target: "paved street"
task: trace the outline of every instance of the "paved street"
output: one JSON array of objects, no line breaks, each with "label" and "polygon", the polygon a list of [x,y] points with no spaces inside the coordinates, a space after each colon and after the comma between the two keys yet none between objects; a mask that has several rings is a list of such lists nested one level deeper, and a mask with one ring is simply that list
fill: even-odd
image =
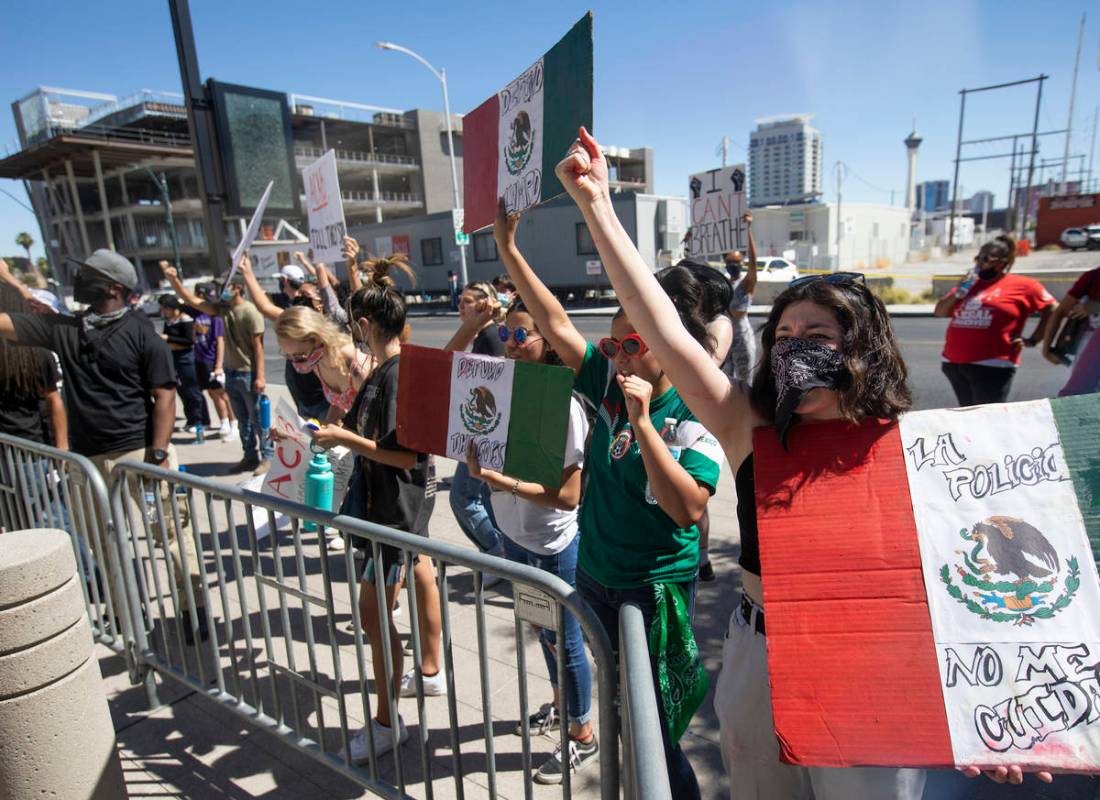
[{"label": "paved street", "polygon": [[[927,317],[897,317],[892,320],[908,366],[917,409],[955,406],[954,396],[940,366],[947,320]],[[1014,383],[1012,400],[1026,400],[1054,396],[1069,376],[1066,368],[1052,365],[1045,361],[1038,350],[1027,350]],[[433,347],[443,347],[458,327],[458,319],[454,315],[411,318],[413,343]],[[595,342],[609,333],[610,313],[606,316],[577,315],[572,320],[589,341]],[[281,383],[285,361],[279,355],[273,335],[269,329],[267,347],[267,368],[270,382]],[[752,316],[753,326],[759,328],[766,319],[762,316]],[[1032,321],[1026,330],[1031,331]]]}]

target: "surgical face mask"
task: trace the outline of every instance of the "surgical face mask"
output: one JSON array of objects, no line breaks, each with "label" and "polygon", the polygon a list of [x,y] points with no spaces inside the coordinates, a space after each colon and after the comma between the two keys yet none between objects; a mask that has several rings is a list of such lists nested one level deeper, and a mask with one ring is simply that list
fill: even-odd
[{"label": "surgical face mask", "polygon": [[840,352],[808,339],[787,338],[776,341],[771,350],[770,363],[777,394],[775,424],[780,440],[786,448],[786,437],[794,421],[796,410],[810,391],[817,388],[841,391],[850,384],[850,375]]},{"label": "surgical face mask", "polygon": [[74,300],[85,305],[93,306],[109,298],[112,282],[107,279],[85,269],[77,272],[74,281]]}]

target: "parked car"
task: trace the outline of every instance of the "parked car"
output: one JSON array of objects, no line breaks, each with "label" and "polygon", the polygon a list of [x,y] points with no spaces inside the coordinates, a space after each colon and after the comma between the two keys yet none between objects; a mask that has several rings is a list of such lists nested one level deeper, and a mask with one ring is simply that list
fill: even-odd
[{"label": "parked car", "polygon": [[1100,224],[1095,224],[1086,227],[1085,230],[1088,237],[1087,248],[1091,250],[1100,249]]},{"label": "parked car", "polygon": [[1087,247],[1089,243],[1089,236],[1085,228],[1067,228],[1062,233],[1060,239],[1063,246],[1072,250]]},{"label": "parked car", "polygon": [[779,283],[788,283],[798,278],[799,274],[797,267],[793,262],[781,257],[758,257],[758,280]]}]

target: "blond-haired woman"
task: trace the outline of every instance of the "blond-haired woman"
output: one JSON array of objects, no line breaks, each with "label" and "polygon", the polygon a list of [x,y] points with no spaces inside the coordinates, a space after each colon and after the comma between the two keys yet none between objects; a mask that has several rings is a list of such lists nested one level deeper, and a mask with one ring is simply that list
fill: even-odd
[{"label": "blond-haired woman", "polygon": [[374,367],[373,356],[356,348],[351,337],[341,331],[338,325],[310,307],[294,306],[282,312],[275,322],[274,329],[280,349],[293,369],[300,374],[313,373],[319,380],[329,407],[324,423],[338,423],[351,407],[360,388]]}]

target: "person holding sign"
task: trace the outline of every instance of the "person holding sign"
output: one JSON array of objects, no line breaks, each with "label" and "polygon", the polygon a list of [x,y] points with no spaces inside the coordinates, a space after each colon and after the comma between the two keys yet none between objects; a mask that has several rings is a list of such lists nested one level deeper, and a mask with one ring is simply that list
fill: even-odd
[{"label": "person holding sign", "polygon": [[[589,425],[584,408],[576,397],[571,397],[564,464],[560,486],[551,487],[520,480],[482,466],[478,459],[475,441],[471,440],[466,454],[470,479],[482,481],[491,488],[492,509],[504,536],[504,548],[510,560],[544,569],[574,587],[579,544],[577,510],[581,493],[581,474]],[[574,770],[596,759],[599,749],[591,725],[591,673],[579,623],[569,611],[564,610],[566,670],[565,679],[569,734],[576,743]],[[505,355],[511,359],[547,364],[562,363],[521,301],[511,302],[505,324],[499,327],[500,338],[505,340]],[[528,718],[531,732],[542,734],[560,727],[558,712],[560,687],[555,631],[539,629],[539,639],[553,690],[553,701]],[[560,750],[537,770],[535,781],[546,784],[561,783],[564,768]],[[516,733],[523,734],[521,724]]]},{"label": "person holding sign", "polygon": [[[505,314],[493,286],[486,282],[475,282],[467,285],[458,298],[458,311],[461,325],[443,349],[464,352],[468,347],[476,354],[500,357],[505,356],[505,345],[497,334],[497,328],[504,324]],[[490,500],[490,489],[485,483],[471,477],[465,463],[459,462],[452,477],[449,495],[450,506],[463,533],[481,552],[506,557],[503,538],[495,519]],[[493,576],[486,579],[486,585],[494,585],[499,580]]]},{"label": "person holding sign", "polygon": [[850,273],[810,277],[794,283],[776,301],[763,332],[762,364],[751,389],[741,381],[731,382],[677,313],[677,306],[656,281],[617,218],[610,201],[607,164],[596,141],[584,129],[557,170],[559,178],[582,211],[609,276],[625,310],[689,406],[716,436],[736,473],[741,540],[742,600],[730,620],[715,701],[721,728],[722,757],[730,778],[730,798],[784,797],[847,798],[920,798],[925,776],[920,770],[807,768],[782,764],[773,730],[753,486],[752,433],[758,425],[774,425],[784,438],[794,422],[824,419],[894,418],[911,405],[907,376],[884,306],[866,288],[861,277]]},{"label": "person holding sign", "polygon": [[[406,301],[387,272],[395,266],[411,278],[413,273],[400,256],[376,260],[369,280],[348,301],[354,339],[368,344],[381,361],[362,386],[347,417],[348,427],[323,425],[313,433],[314,442],[321,447],[344,446],[356,453],[356,463],[340,513],[426,537],[435,499],[435,471],[432,457],[402,448],[397,441],[397,400],[401,338],[406,326]],[[441,615],[440,600],[431,561],[414,556],[412,565],[404,565],[401,550],[383,544],[380,549],[381,564],[376,567],[370,545],[354,536],[356,546],[366,546],[368,558],[359,584],[359,616],[370,641],[377,698],[374,718],[350,741],[351,757],[357,764],[369,760],[369,742],[373,739],[376,756],[386,753],[409,738],[403,720],[391,712],[410,687],[415,695],[415,677],[403,678],[404,648],[393,620],[393,608],[410,566],[417,596],[417,618],[423,650],[422,675],[425,695],[440,696],[448,692],[441,659]],[[393,686],[387,686],[385,655],[382,647],[383,635],[389,636]],[[374,581],[380,571],[384,583],[385,607],[380,609]]]},{"label": "person holding sign", "polygon": [[734,336],[729,359],[724,365],[724,372],[733,379],[750,382],[752,378],[751,372],[756,359],[756,340],[748,316],[751,299],[756,287],[758,278],[756,245],[752,230],[753,217],[751,211],[742,215],[748,238],[748,272],[743,274],[744,256],[740,249],[724,254],[725,267],[733,286],[733,298],[729,306],[729,312],[734,324]]},{"label": "person holding sign", "polygon": [[[677,742],[706,692],[706,676],[698,656],[691,625],[699,560],[697,525],[718,482],[722,455],[715,440],[687,408],[664,365],[624,312],[612,320],[611,336],[602,340],[598,348],[587,343],[552,292],[542,283],[516,247],[517,214],[507,215],[501,200],[494,231],[498,249],[524,303],[540,331],[565,364],[576,373],[575,390],[586,404],[597,410],[588,453],[588,485],[579,511],[580,539],[576,577],[578,590],[599,617],[617,654],[619,608],[628,601],[639,604],[647,626],[654,626],[662,643],[651,652],[658,692],[662,734],[673,797],[691,799],[700,797],[695,772]],[[689,330],[702,353],[710,343],[700,306],[702,288],[686,268],[674,267],[662,272],[663,283],[657,285],[668,303],[667,313]],[[585,744],[571,740],[570,763],[583,758]]]}]

